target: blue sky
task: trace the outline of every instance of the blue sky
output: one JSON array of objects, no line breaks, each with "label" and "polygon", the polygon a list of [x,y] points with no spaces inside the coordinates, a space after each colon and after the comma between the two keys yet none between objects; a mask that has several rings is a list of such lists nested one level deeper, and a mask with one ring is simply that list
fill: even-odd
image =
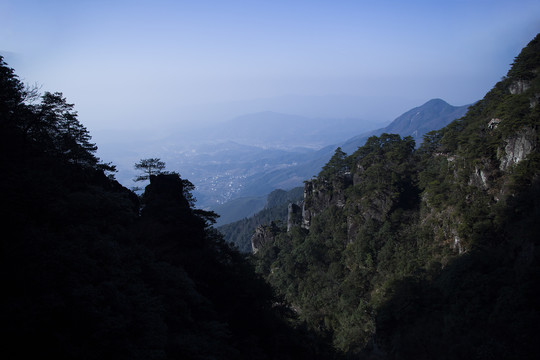
[{"label": "blue sky", "polygon": [[46,91],[60,91],[78,108],[80,120],[91,130],[158,127],[164,124],[187,124],[199,121],[201,110],[224,108],[224,104],[236,104],[229,113],[216,111],[213,119],[258,110],[284,111],[311,116],[318,114],[353,117],[376,117],[380,120],[391,120],[403,112],[432,98],[441,98],[454,105],[463,105],[479,99],[507,72],[514,57],[540,30],[540,2],[527,0],[411,1],[317,1],[281,1],[167,1],[163,0],[143,1],[53,1],[0,0],[0,52],[24,82],[41,84]]}]

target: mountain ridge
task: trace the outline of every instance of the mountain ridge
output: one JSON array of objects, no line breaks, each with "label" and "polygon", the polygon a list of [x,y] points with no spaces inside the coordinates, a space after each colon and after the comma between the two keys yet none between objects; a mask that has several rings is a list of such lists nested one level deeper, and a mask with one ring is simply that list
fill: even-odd
[{"label": "mountain ridge", "polygon": [[394,133],[403,136],[412,136],[416,143],[416,147],[421,144],[423,135],[430,131],[439,129],[447,125],[452,121],[464,116],[470,105],[454,106],[439,98],[433,98],[421,105],[411,109],[405,112],[393,120],[388,126],[353,137],[344,142],[341,147],[346,152],[352,152],[356,150],[355,147],[361,146],[369,137],[374,135],[378,136],[384,133]]},{"label": "mountain ridge", "polygon": [[[540,311],[537,304],[540,286],[540,224],[538,220],[540,213],[540,101],[540,33],[516,58],[507,75],[461,117],[441,129],[426,133],[423,144],[416,149],[413,137],[386,133],[371,137],[351,155],[337,150],[318,176],[305,182],[302,208],[291,209],[287,227],[261,228],[253,239],[257,243],[256,268],[292,306],[309,328],[332,337],[334,346],[353,358],[400,359],[452,359],[475,358],[536,359],[537,355],[537,336],[540,331]],[[418,111],[414,109],[401,119],[413,120]],[[426,105],[441,108],[442,103],[437,100]]]}]

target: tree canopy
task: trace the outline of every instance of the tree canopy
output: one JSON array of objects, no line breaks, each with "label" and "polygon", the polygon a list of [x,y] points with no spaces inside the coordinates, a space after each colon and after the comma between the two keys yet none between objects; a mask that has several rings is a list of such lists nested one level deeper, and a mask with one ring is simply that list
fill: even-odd
[{"label": "tree canopy", "polygon": [[148,158],[146,159],[142,159],[134,165],[135,169],[139,170],[143,173],[136,177],[134,181],[145,181],[150,180],[150,177],[161,173],[165,167],[165,163],[158,158]]},{"label": "tree canopy", "polygon": [[341,147],[338,147],[335,151],[334,155],[331,158],[328,163],[324,165],[319,175],[319,179],[330,179],[334,178],[339,175],[343,175],[345,172],[349,171],[349,166],[346,160],[347,154],[342,151]]}]

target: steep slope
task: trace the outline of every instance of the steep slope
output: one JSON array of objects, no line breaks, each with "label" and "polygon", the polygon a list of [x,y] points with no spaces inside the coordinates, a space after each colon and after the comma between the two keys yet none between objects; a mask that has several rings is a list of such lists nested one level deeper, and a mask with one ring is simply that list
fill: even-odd
[{"label": "steep slope", "polygon": [[372,356],[378,358],[453,359],[478,358],[533,359],[537,356],[537,335],[540,331],[540,312],[537,305],[540,286],[540,257],[537,250],[540,243],[540,153],[538,134],[540,123],[540,76],[540,33],[516,58],[508,75],[462,117],[440,130],[427,133],[423,145],[417,150],[413,138],[390,134],[370,137],[365,144],[348,157],[339,148],[318,176],[305,184],[303,214],[297,226],[273,235],[273,239],[261,247],[256,255],[257,268],[278,291],[289,300],[310,328],[332,336],[334,345],[352,357]]}]

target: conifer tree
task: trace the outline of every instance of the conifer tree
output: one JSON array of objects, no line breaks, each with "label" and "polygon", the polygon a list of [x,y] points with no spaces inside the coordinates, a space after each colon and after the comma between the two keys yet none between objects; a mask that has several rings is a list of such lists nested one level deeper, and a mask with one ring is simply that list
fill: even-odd
[{"label": "conifer tree", "polygon": [[335,151],[334,155],[332,157],[329,161],[323,168],[319,175],[319,177],[330,179],[340,174],[346,173],[349,169],[346,159],[347,154],[342,151],[341,147],[338,147]]},{"label": "conifer tree", "polygon": [[148,158],[146,159],[142,159],[137,163],[135,165],[135,169],[139,170],[143,172],[143,174],[136,177],[134,181],[145,181],[150,179],[150,176],[160,174],[165,167],[165,163],[158,158]]}]

